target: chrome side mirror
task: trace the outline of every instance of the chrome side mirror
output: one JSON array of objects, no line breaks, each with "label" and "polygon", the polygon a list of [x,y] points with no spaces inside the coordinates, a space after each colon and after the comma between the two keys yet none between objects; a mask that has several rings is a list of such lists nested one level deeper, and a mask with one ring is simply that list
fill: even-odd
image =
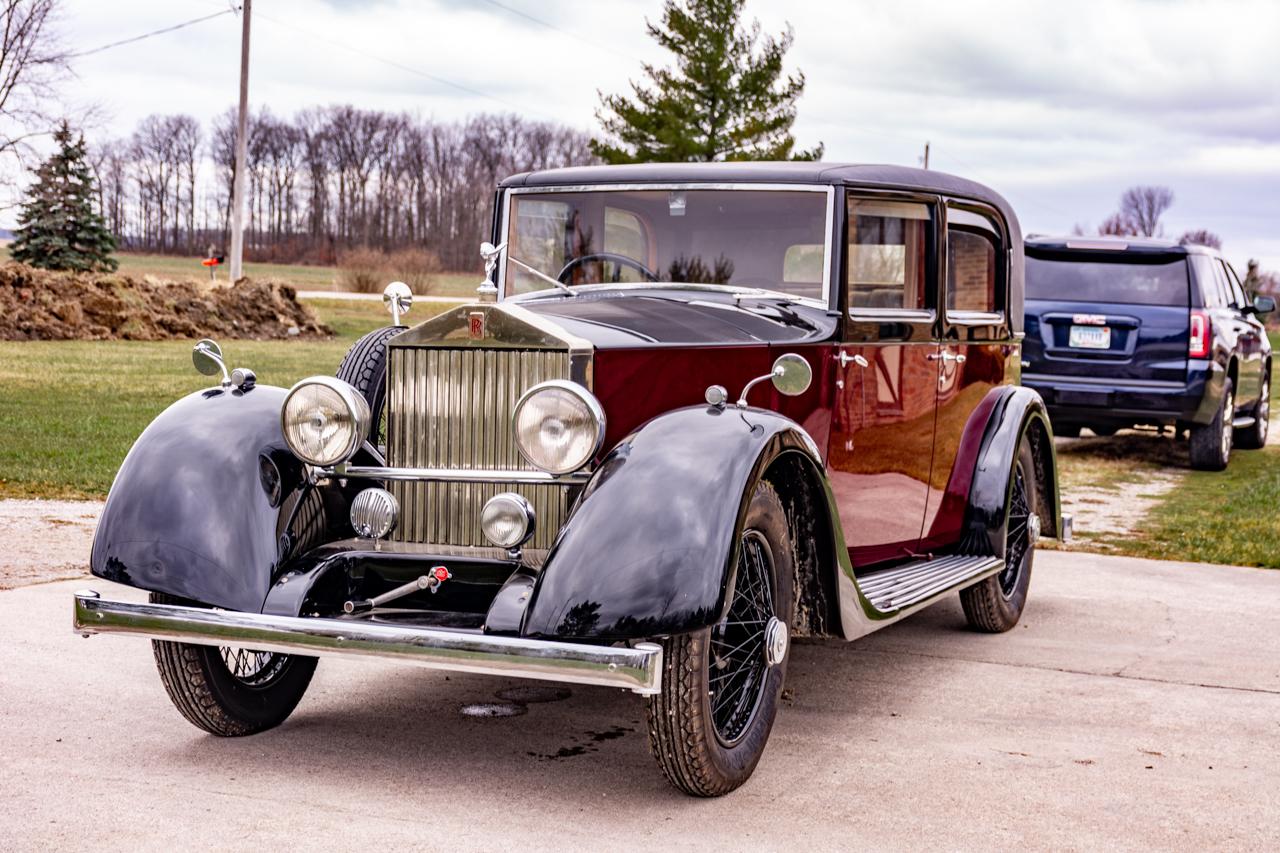
[{"label": "chrome side mirror", "polygon": [[401,319],[403,315],[408,313],[413,301],[413,295],[408,285],[399,281],[393,281],[385,289],[383,295],[383,302],[391,314],[394,327],[402,325]]},{"label": "chrome side mirror", "polygon": [[736,404],[740,408],[746,408],[748,392],[757,384],[766,380],[771,380],[776,390],[785,396],[797,396],[809,389],[812,379],[812,370],[806,359],[796,353],[786,353],[777,358],[770,373],[756,378],[748,382]]},{"label": "chrome side mirror", "polygon": [[192,360],[195,368],[201,375],[212,376],[221,374],[221,384],[225,387],[229,387],[232,383],[219,345],[211,339],[202,339],[193,347]]},{"label": "chrome side mirror", "polygon": [[1276,300],[1269,295],[1256,295],[1253,302],[1253,312],[1258,315],[1270,313],[1276,311]]},{"label": "chrome side mirror", "polygon": [[774,386],[779,393],[788,396],[798,396],[808,390],[812,381],[812,370],[807,360],[798,354],[788,353],[780,356],[775,360],[771,377]]}]

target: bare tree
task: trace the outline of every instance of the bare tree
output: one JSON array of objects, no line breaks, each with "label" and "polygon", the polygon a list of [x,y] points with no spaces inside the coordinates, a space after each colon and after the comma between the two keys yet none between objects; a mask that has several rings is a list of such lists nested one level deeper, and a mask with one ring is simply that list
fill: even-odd
[{"label": "bare tree", "polygon": [[67,55],[60,47],[53,27],[59,0],[0,0],[0,132],[0,158],[20,158],[29,151],[27,139],[52,129],[55,84],[67,74]]},{"label": "bare tree", "polygon": [[1178,239],[1179,245],[1199,245],[1211,247],[1220,250],[1222,249],[1222,240],[1218,235],[1206,229],[1194,229],[1183,233]]},{"label": "bare tree", "polygon": [[1119,213],[1133,225],[1137,235],[1149,237],[1158,236],[1161,232],[1160,219],[1171,206],[1174,200],[1174,194],[1169,188],[1160,186],[1135,186],[1126,190],[1121,198]]},{"label": "bare tree", "polygon": [[1138,236],[1137,227],[1129,217],[1122,213],[1114,213],[1099,226],[1098,233],[1102,235],[1119,236]]},{"label": "bare tree", "polygon": [[[259,109],[250,114],[247,162],[248,206],[247,254],[255,260],[332,263],[340,252],[364,246],[376,253],[421,248],[435,254],[448,269],[471,269],[477,265],[476,243],[488,233],[494,184],[509,173],[592,161],[586,134],[553,123],[531,122],[513,115],[479,115],[459,123],[438,123],[408,115],[339,106],[309,109],[287,119]],[[123,247],[139,251],[191,253],[209,244],[225,245],[234,168],[234,112],[215,116],[206,135],[190,116],[151,116],[141,122],[127,144],[110,142],[95,149],[92,165],[99,180],[101,211]]]}]

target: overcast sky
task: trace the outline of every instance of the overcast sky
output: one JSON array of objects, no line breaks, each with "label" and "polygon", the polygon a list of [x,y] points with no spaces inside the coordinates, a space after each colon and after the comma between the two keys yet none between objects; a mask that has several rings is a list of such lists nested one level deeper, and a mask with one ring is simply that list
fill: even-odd
[{"label": "overcast sky", "polygon": [[[979,2],[749,0],[746,11],[770,31],[795,28],[789,66],[803,70],[808,82],[795,128],[800,146],[825,142],[827,160],[917,165],[926,140],[932,144],[931,166],[984,182],[1011,199],[1026,232],[1064,232],[1077,223],[1093,227],[1114,210],[1121,191],[1135,183],[1171,186],[1177,198],[1164,223],[1169,237],[1200,226],[1219,233],[1240,271],[1249,256],[1280,270],[1280,3],[1275,0],[1151,0]],[[640,61],[666,61],[644,32],[644,19],[660,17],[659,0],[295,0],[254,0],[250,100],[283,115],[313,104],[350,103],[449,119],[483,111],[514,110],[592,130],[598,90],[618,92],[639,75]],[[147,113],[188,112],[205,122],[236,102],[240,21],[226,14],[185,29],[76,60],[75,100],[102,110],[101,134],[125,135]],[[67,46],[82,51],[226,8],[226,0],[66,0],[62,32]]]}]

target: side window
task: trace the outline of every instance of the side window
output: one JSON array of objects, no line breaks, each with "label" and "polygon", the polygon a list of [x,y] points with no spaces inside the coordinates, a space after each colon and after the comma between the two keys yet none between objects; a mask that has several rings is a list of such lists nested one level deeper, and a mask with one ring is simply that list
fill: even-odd
[{"label": "side window", "polygon": [[926,204],[858,199],[848,201],[848,257],[849,309],[919,310],[927,308],[926,270],[933,230],[930,208]]},{"label": "side window", "polygon": [[1215,272],[1213,259],[1205,255],[1193,254],[1190,258],[1196,277],[1197,284],[1204,302],[1204,307],[1209,308],[1223,307],[1226,303],[1219,277],[1221,273],[1220,268]]},{"label": "side window", "polygon": [[974,230],[951,228],[948,234],[947,258],[946,305],[947,311],[976,312],[994,312],[998,310],[996,295],[997,265],[998,254],[994,236]]},{"label": "side window", "polygon": [[1224,261],[1223,262],[1228,289],[1231,296],[1231,303],[1238,308],[1242,308],[1248,304],[1248,300],[1244,291],[1243,287],[1231,266]]}]

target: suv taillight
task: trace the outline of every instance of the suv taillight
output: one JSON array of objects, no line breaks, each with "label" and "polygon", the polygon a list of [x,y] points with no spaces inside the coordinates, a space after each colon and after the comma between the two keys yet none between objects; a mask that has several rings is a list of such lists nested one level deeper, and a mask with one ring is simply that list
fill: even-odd
[{"label": "suv taillight", "polygon": [[1210,352],[1212,335],[1211,320],[1206,311],[1193,310],[1190,315],[1190,330],[1188,355],[1192,358],[1207,358]]}]

